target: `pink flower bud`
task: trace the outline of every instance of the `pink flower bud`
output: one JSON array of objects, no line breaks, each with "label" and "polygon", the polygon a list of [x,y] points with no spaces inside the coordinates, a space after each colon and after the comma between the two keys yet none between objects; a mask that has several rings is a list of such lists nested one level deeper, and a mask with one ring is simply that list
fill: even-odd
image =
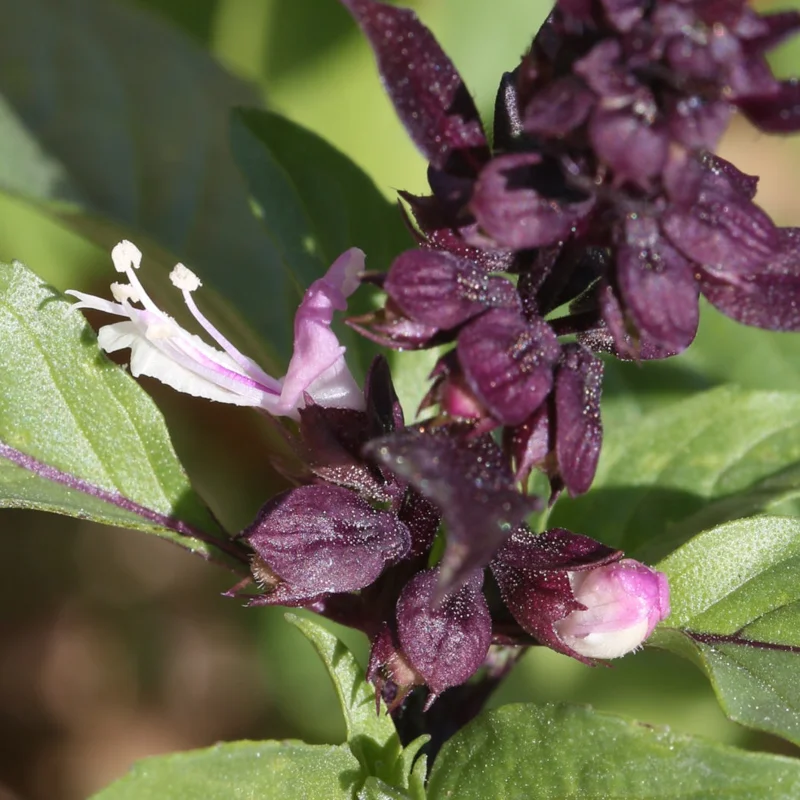
[{"label": "pink flower bud", "polygon": [[648,638],[658,623],[669,615],[669,586],[665,575],[635,560],[625,559],[591,570],[569,572],[570,583],[576,600],[587,608],[573,611],[554,625],[558,637],[578,654],[591,658],[617,658],[635,649]]}]

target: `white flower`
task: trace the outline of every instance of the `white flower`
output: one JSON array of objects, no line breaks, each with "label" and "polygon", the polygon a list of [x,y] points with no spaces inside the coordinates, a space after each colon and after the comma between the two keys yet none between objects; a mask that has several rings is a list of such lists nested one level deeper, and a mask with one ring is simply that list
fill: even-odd
[{"label": "white flower", "polygon": [[159,309],[143,288],[136,274],[141,264],[142,252],[129,241],[123,240],[112,249],[112,260],[117,271],[126,275],[129,283],[110,285],[115,302],[76,291],[66,292],[79,299],[74,308],[88,308],[128,318],[100,328],[97,343],[108,353],[131,348],[130,369],[133,376],[148,375],[182,392],[220,402],[260,408],[271,414],[296,418],[307,393],[319,405],[362,409],[364,399],[344,360],[344,351],[330,327],[334,311],[346,309],[346,299],[358,286],[358,274],[364,270],[364,253],[357,249],[350,249],[337,259],[324,277],[314,282],[306,292],[296,315],[294,350],[287,374],[282,380],[273,378],[237,349],[200,312],[191,294],[202,285],[197,276],[182,264],[177,264],[169,276],[173,285],[181,291],[187,307],[200,325],[219,347],[214,347],[184,329],[171,317]]}]

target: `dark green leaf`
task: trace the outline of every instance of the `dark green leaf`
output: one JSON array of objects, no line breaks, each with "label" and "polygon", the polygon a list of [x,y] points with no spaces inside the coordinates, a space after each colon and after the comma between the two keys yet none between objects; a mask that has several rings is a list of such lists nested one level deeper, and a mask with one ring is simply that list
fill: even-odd
[{"label": "dark green leaf", "polygon": [[652,800],[659,798],[674,800],[765,800],[791,800],[800,794],[800,762],[784,757],[751,753],[580,707],[520,704],[484,713],[444,745],[433,767],[428,787],[429,799],[458,798],[462,800],[516,800],[521,797],[542,800]]},{"label": "dark green leaf", "polygon": [[364,671],[344,644],[335,636],[313,621],[287,613],[286,618],[308,638],[322,659],[334,683],[345,718],[348,745],[368,775],[376,776],[392,783],[406,786],[408,778],[405,762],[401,756],[401,747],[392,719],[385,713],[379,713],[374,688],[366,681]]},{"label": "dark green leaf", "polygon": [[652,643],[693,659],[710,677],[723,708],[730,718],[757,729],[768,731],[800,743],[800,614],[800,520],[780,517],[759,517],[729,523],[697,536],[659,564],[658,568],[666,573],[670,580],[672,613],[658,631]]},{"label": "dark green leaf", "polygon": [[[234,156],[248,181],[254,201],[281,252],[308,251],[326,267],[346,248],[357,246],[366,252],[369,270],[386,270],[396,254],[414,245],[397,205],[386,200],[370,178],[349,158],[315,133],[274,113],[255,109],[241,109],[233,114],[232,131]],[[291,203],[294,218],[289,225],[271,227],[270,219],[286,212],[286,207],[276,208],[276,202]],[[306,283],[319,274],[305,275]]]},{"label": "dark green leaf", "polygon": [[[198,45],[151,14],[132,5],[104,0],[30,0],[0,0],[0,123],[4,132],[0,146],[0,188],[29,200],[107,250],[122,237],[134,240],[151,260],[169,268],[180,259],[237,305],[235,311],[221,302],[212,312],[223,318],[250,356],[263,361],[262,348],[236,317],[248,319],[284,359],[289,355],[292,316],[298,295],[285,265],[262,226],[250,211],[246,188],[229,152],[228,131],[230,107],[257,102],[251,90],[227,74]],[[213,293],[203,292],[207,306]]]},{"label": "dark green leaf", "polygon": [[549,522],[582,532],[650,561],[660,558],[698,532],[723,521],[758,513],[800,492],[800,394],[748,391],[732,387],[721,387],[646,414],[627,427],[617,425],[606,440],[593,490],[581,498],[559,502]]},{"label": "dark green leaf", "polygon": [[377,778],[373,777],[369,777],[358,795],[358,800],[411,800],[411,796],[404,791],[391,786]]},{"label": "dark green leaf", "polygon": [[18,262],[0,266],[0,434],[0,505],[42,509],[148,531],[165,537],[208,558],[242,566],[241,559],[232,559],[222,551],[237,552],[191,487],[174,452],[162,416],[150,399],[129,375],[109,361],[98,349],[93,332],[69,302]]},{"label": "dark green leaf", "polygon": [[364,679],[364,671],[344,644],[333,634],[311,620],[292,614],[286,614],[286,619],[298,628],[310,641],[325,664],[333,681],[340,700],[345,718],[348,742],[359,736],[367,736],[383,748],[388,744],[398,744],[395,726],[387,714],[378,714],[374,688]]},{"label": "dark green leaf", "polygon": [[179,27],[205,44],[209,43],[212,37],[213,24],[214,18],[218,10],[219,0],[194,0],[187,4],[185,0],[132,0],[137,4],[150,9],[154,12],[161,14]]},{"label": "dark green leaf", "polygon": [[93,800],[203,800],[290,800],[296,798],[335,800],[351,800],[362,778],[357,761],[345,746],[308,745],[300,742],[239,742],[220,745],[207,749],[147,759],[136,764],[129,775],[94,796]]},{"label": "dark green leaf", "polygon": [[[314,133],[274,113],[252,109],[241,109],[233,115],[231,132],[233,153],[249,185],[255,209],[284,261],[292,265],[301,286],[307,285],[324,271],[339,254],[350,247],[360,247],[367,255],[367,269],[385,271],[398,253],[412,246],[413,242],[402,220],[399,208],[385,199],[370,178],[345,155]],[[347,331],[343,333],[352,353],[362,353],[362,369],[366,366],[375,350],[368,342]],[[363,289],[348,312],[357,313],[366,310],[366,295]]]}]

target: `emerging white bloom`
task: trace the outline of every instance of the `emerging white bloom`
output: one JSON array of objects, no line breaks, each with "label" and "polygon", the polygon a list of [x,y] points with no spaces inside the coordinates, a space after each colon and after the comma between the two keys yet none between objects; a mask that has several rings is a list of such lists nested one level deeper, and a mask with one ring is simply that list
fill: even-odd
[{"label": "emerging white bloom", "polygon": [[308,393],[319,405],[362,409],[364,399],[344,360],[345,351],[330,328],[334,311],[346,309],[346,299],[358,285],[358,274],[364,270],[364,253],[356,248],[349,249],[337,259],[324,277],[314,282],[305,293],[295,318],[294,350],[286,376],[280,380],[269,376],[254,362],[235,348],[206,318],[198,308],[192,295],[202,285],[198,277],[183,264],[177,264],[169,276],[173,285],[182,292],[185,303],[194,317],[218,347],[214,347],[184,329],[171,317],[159,309],[143,288],[135,272],[141,265],[142,252],[129,241],[123,240],[112,249],[112,260],[116,269],[127,277],[129,283],[112,283],[111,288],[114,302],[76,291],[66,292],[79,299],[74,308],[89,308],[127,318],[103,327],[98,331],[98,344],[108,353],[127,348],[131,349],[130,368],[133,376],[148,375],[182,392],[220,402],[260,408],[274,415],[296,417]]},{"label": "emerging white bloom", "polygon": [[670,614],[669,586],[665,575],[633,559],[624,560],[589,570],[569,572],[570,583],[576,600],[587,608],[573,611],[554,625],[558,637],[576,652],[586,657],[606,659],[619,657],[639,647],[650,635],[658,623]]}]

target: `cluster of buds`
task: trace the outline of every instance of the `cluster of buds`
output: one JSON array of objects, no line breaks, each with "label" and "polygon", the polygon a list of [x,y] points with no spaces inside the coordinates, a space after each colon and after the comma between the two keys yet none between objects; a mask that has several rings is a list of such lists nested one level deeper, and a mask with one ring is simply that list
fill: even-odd
[{"label": "cluster of buds", "polygon": [[428,401],[455,417],[470,419],[485,430],[502,427],[504,447],[521,482],[535,466],[550,475],[554,495],[563,487],[578,495],[591,485],[602,437],[598,405],[604,352],[626,359],[663,358],[680,352],[692,342],[698,326],[698,298],[701,293],[722,312],[743,323],[776,330],[800,329],[800,239],[797,229],[778,228],[753,201],[757,181],[712,153],[732,113],[738,109],[765,132],[800,129],[800,87],[774,78],[763,54],[800,28],[800,13],[758,15],[741,0],[560,0],[518,66],[499,81],[491,149],[477,110],[454,66],[413,12],[370,0],[343,0],[371,42],[385,86],[403,123],[429,163],[430,197],[401,194],[411,211],[419,247],[400,256],[385,275],[373,279],[385,289],[387,302],[379,312],[351,321],[358,330],[383,346],[408,349],[455,343],[438,364]]},{"label": "cluster of buds", "polygon": [[[76,306],[126,317],[99,330],[98,342],[107,353],[130,347],[132,374],[152,376],[180,391],[218,401],[249,406],[289,420],[285,432],[302,466],[286,477],[295,485],[264,504],[255,521],[236,538],[252,551],[251,572],[259,593],[249,595],[249,604],[304,607],[365,632],[373,640],[369,674],[392,709],[416,686],[427,686],[429,705],[443,690],[466,682],[488,658],[491,645],[544,644],[584,661],[618,656],[637,647],[669,612],[668,592],[662,575],[586,537],[558,529],[536,535],[526,528],[524,518],[539,506],[537,500],[520,493],[501,446],[470,424],[406,426],[385,358],[375,359],[361,391],[345,364],[343,351],[330,327],[334,309],[342,310],[365,265],[361,251],[349,250],[305,294],[295,318],[294,352],[286,376],[274,379],[232,345],[204,316],[192,297],[201,282],[180,263],[170,275],[194,317],[217,347],[190,333],[157,307],[137,278],[142,252],[125,240],[112,251],[113,264],[129,283],[112,285],[113,302],[75,291]],[[440,563],[432,558],[444,522],[447,543]]]},{"label": "cluster of buds", "polygon": [[[193,301],[200,280],[180,264],[171,275],[192,313],[216,347],[187,332],[155,306],[135,276],[142,254],[127,241],[114,248],[113,261],[130,283],[112,287],[116,303],[75,292],[79,305],[127,318],[100,330],[99,343],[107,352],[130,347],[132,374],[150,375],[181,391],[279,416],[302,466],[288,476],[292,487],[271,499],[237,539],[253,553],[248,604],[304,607],[365,632],[372,642],[368,674],[390,708],[398,708],[415,687],[425,687],[427,707],[446,689],[464,684],[482,667],[498,663],[497,648],[542,644],[586,663],[623,655],[639,647],[670,610],[665,576],[584,535],[559,528],[534,534],[525,521],[542,503],[526,491],[530,471],[541,468],[550,479],[552,503],[562,489],[580,495],[592,483],[602,438],[600,398],[603,353],[635,359],[666,357],[688,347],[696,333],[700,292],[725,313],[745,323],[784,330],[800,329],[800,240],[795,229],[778,229],[753,202],[756,180],[710,153],[735,109],[766,130],[792,130],[799,125],[796,85],[775,80],[763,53],[800,25],[800,13],[760,17],[738,0],[560,0],[518,67],[500,81],[491,149],[474,104],[453,65],[412,11],[369,0],[342,0],[371,41],[388,92],[415,142],[429,160],[430,197],[404,195],[418,247],[398,256],[386,275],[365,274],[363,253],[351,249],[308,289],[296,314],[294,352],[284,378],[270,377],[215,330]],[[361,390],[350,373],[330,322],[362,279],[377,283],[387,294],[384,308],[349,324],[382,346],[404,350],[450,345],[437,363],[423,407],[434,415],[407,426],[385,358],[376,358]]]}]

